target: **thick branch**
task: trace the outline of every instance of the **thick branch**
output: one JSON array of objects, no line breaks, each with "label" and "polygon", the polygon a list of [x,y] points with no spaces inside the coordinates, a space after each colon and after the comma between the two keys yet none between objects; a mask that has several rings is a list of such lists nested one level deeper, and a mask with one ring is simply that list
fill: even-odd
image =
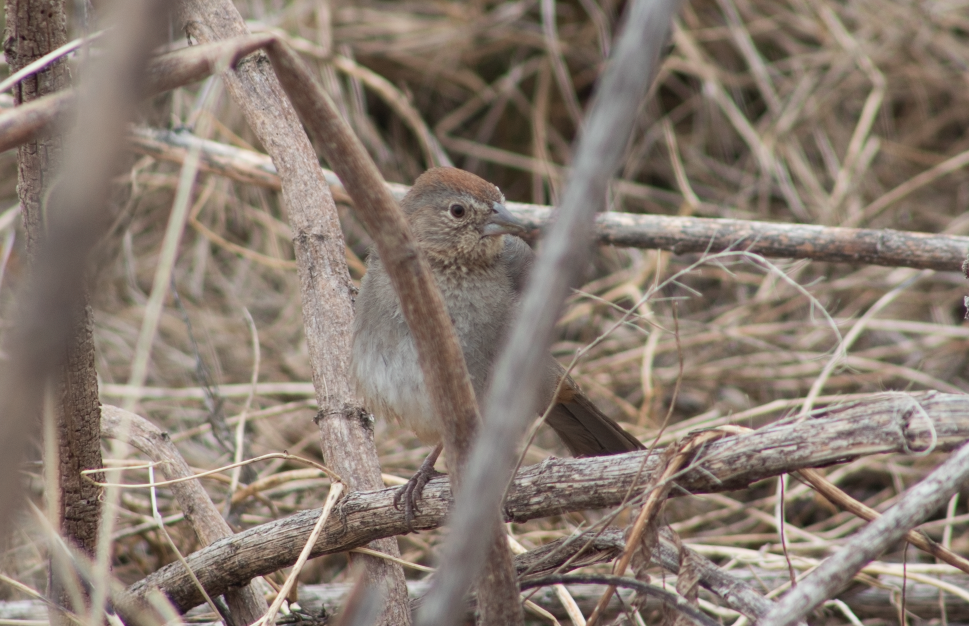
[{"label": "thick branch", "polygon": [[[100,504],[103,493],[97,485],[83,478],[81,471],[102,468],[98,383],[95,362],[92,315],[85,292],[75,306],[77,319],[65,352],[64,366],[57,376],[53,404],[51,439],[45,447],[44,460],[45,470],[53,481],[47,483],[47,500],[56,512],[55,527],[67,542],[91,558],[95,555],[101,515]],[[18,149],[18,191],[29,266],[46,233],[45,199],[54,187],[61,166],[64,128],[59,128],[22,145]],[[5,52],[12,73],[17,73],[67,42],[67,20],[64,0],[7,0]],[[66,60],[61,58],[42,70],[22,80],[12,89],[16,100],[20,105],[70,88],[71,79]],[[83,610],[75,602],[90,603],[90,595],[82,591],[80,601],[69,592],[60,569],[61,558],[50,557],[48,568],[48,597],[52,603],[50,619],[52,626],[67,626],[71,623],[66,612]]]},{"label": "thick branch", "polygon": [[[931,392],[917,395],[889,394],[816,411],[813,418],[801,423],[771,425],[742,437],[731,437],[711,444],[679,479],[672,495],[738,490],[763,479],[808,467],[821,467],[873,454],[904,453],[928,449],[935,431],[937,451],[953,450],[969,438],[969,396]],[[505,508],[508,520],[523,521],[573,511],[612,507],[648,482],[657,453],[638,452],[618,456],[574,459],[554,459],[522,469],[512,486]],[[222,593],[227,587],[293,564],[320,513],[312,509],[278,521],[252,528],[191,555],[188,561],[210,593]],[[394,488],[377,491],[353,493],[340,505],[342,515],[330,520],[315,547],[312,556],[342,552],[365,544],[375,538],[408,533],[403,513],[393,507]],[[152,588],[162,589],[182,611],[202,602],[199,594],[178,563],[161,569],[128,589],[141,598]],[[428,483],[414,526],[425,530],[441,526],[452,505],[450,485],[444,477]]]},{"label": "thick branch", "polygon": [[[166,21],[165,3],[154,0],[119,4],[114,17],[125,25],[110,32],[107,53],[92,63],[81,86],[77,127],[65,151],[64,168],[48,199],[46,233],[37,250],[31,280],[18,310],[17,326],[8,343],[9,359],[5,360],[0,388],[0,403],[5,408],[0,433],[0,460],[6,476],[13,476],[24,451],[24,435],[39,413],[41,393],[48,376],[64,363],[68,346],[80,320],[88,254],[109,221],[106,210],[111,178],[118,172],[124,145],[124,124],[133,119],[143,73],[152,46],[161,41],[159,25]],[[0,487],[0,527],[15,507],[13,497],[19,481],[6,479]]]},{"label": "thick branch", "polygon": [[[786,258],[806,258],[826,262],[863,263],[893,267],[898,266],[958,272],[969,251],[969,237],[882,229],[862,229],[724,219],[685,217],[610,212],[597,215],[595,231],[598,243],[629,247],[670,250],[676,254],[696,252],[719,252],[726,249],[747,250],[767,257]],[[139,128],[133,131],[131,140],[134,151],[169,161],[182,162],[190,146],[201,147],[202,168],[245,183],[279,189],[279,181],[270,159],[265,155],[212,141],[199,139],[187,133]],[[532,229],[545,229],[551,221],[551,207],[510,202],[506,206]],[[336,195],[343,190],[336,175],[324,169],[324,175]],[[398,200],[408,191],[406,186],[389,184],[390,191]]]},{"label": "thick branch", "polygon": [[[345,258],[345,244],[333,200],[321,173],[315,152],[263,52],[248,57],[222,76],[228,93],[244,115],[248,125],[271,156],[280,173],[282,197],[293,230],[304,328],[319,412],[317,420],[321,435],[321,448],[327,463],[355,489],[374,489],[382,485],[373,434],[348,379],[352,321],[352,286]],[[240,13],[231,0],[181,0],[177,5],[188,35],[203,43],[250,36]],[[403,570],[394,562],[363,556],[364,578],[388,591],[379,623],[407,625],[410,621]],[[399,550],[393,538],[371,544],[371,549],[399,556]]]}]

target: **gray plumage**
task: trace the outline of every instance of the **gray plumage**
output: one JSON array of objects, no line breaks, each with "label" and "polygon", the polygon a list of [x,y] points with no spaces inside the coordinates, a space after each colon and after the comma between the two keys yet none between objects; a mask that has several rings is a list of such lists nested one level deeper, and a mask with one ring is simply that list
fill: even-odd
[{"label": "gray plumage", "polygon": [[[421,250],[427,257],[446,304],[465,357],[477,400],[485,398],[495,360],[518,304],[519,296],[534,254],[522,240],[506,233],[520,230],[503,205],[504,199],[497,187],[469,173],[453,168],[435,168],[422,175],[401,203]],[[351,365],[351,375],[367,407],[380,418],[396,420],[429,445],[441,442],[440,426],[427,395],[414,343],[386,271],[377,255],[371,254],[356,304]],[[547,421],[574,455],[614,454],[643,448],[641,443],[598,410],[571,380],[567,378]],[[549,354],[542,386],[542,406],[548,406],[565,369]]]}]

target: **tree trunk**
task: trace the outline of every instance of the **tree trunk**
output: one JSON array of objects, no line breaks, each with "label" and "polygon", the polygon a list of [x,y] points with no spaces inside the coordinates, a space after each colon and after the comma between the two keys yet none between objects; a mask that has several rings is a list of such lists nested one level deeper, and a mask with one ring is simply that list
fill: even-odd
[{"label": "tree trunk", "polygon": [[[56,498],[57,528],[69,543],[92,557],[95,551],[100,517],[100,488],[81,476],[81,470],[101,468],[102,464],[100,444],[100,409],[95,362],[92,315],[85,298],[62,369],[55,382],[54,408],[57,457],[58,490],[47,498]],[[4,51],[11,70],[16,71],[67,42],[65,0],[7,0]],[[18,189],[26,238],[26,247],[29,265],[45,232],[43,204],[56,178],[60,164],[63,139],[60,134],[52,134],[20,146],[18,153]],[[14,89],[15,102],[20,105],[70,86],[71,81],[66,61],[62,59],[20,82]],[[73,607],[52,566],[49,571],[49,597],[54,604],[83,615],[84,607]],[[51,611],[51,623],[56,626],[70,623],[61,612]],[[96,480],[103,480],[102,476],[91,476]]]}]

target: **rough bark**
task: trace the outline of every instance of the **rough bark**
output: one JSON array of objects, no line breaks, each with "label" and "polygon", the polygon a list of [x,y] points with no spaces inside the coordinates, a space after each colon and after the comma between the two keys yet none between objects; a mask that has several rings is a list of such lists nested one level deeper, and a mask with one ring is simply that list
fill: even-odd
[{"label": "rough bark", "polygon": [[[100,413],[93,333],[92,312],[83,293],[81,301],[72,304],[78,309],[72,317],[77,320],[67,346],[63,367],[55,377],[54,414],[57,443],[57,472],[59,493],[46,494],[48,498],[55,498],[58,528],[64,538],[85,554],[94,556],[100,518],[100,487],[82,478],[81,470],[102,468],[100,441]],[[54,184],[62,159],[63,136],[54,131],[23,144],[18,148],[18,191],[25,234],[28,260],[31,264],[46,230],[44,202]],[[64,0],[8,0],[6,8],[7,31],[4,40],[4,50],[11,70],[15,72],[44,55],[67,43],[67,24]],[[19,83],[14,89],[15,102],[20,105],[70,87],[71,79],[66,61],[61,59]],[[48,594],[54,606],[68,607],[77,612],[83,612],[83,607],[73,607],[52,560],[49,565]],[[68,624],[67,616],[53,609],[50,615],[52,625]]]},{"label": "rough bark", "polygon": [[[11,72],[15,72],[44,55],[67,43],[67,27],[64,0],[6,0],[6,31],[4,35],[4,50]],[[24,144],[18,150],[18,185],[27,240],[27,250],[30,255],[36,250],[38,241],[44,232],[40,207],[43,191],[49,188],[59,162],[64,138],[59,134],[50,134]],[[21,81],[12,91],[17,105],[25,104],[49,94],[68,88],[71,80],[66,60],[62,59],[51,64],[48,68]]]},{"label": "rough bark", "polygon": [[[344,478],[351,490],[378,489],[382,484],[371,424],[350,386],[348,375],[352,321],[352,287],[345,259],[345,244],[334,203],[319,168],[317,157],[263,52],[241,60],[236,69],[223,75],[227,91],[243,112],[250,127],[273,159],[281,178],[283,199],[292,226],[302,300],[302,310],[319,410],[317,422],[321,432],[323,455],[328,466]],[[184,0],[177,5],[187,33],[198,42],[206,43],[249,34],[238,10],[227,0]],[[362,555],[367,579],[387,590],[381,624],[410,624],[403,568],[383,559]],[[400,557],[396,540],[389,537],[372,542],[370,549]]]},{"label": "rough bark", "polygon": [[[951,451],[969,439],[969,396],[931,392],[924,394],[890,394],[817,411],[804,422],[771,425],[746,435],[727,438],[707,445],[684,473],[677,477],[672,496],[740,489],[764,479],[808,467],[822,467],[872,454],[917,452],[927,450],[935,438],[935,451]],[[519,522],[572,511],[614,507],[625,501],[629,493],[641,490],[657,465],[658,452],[654,451],[604,457],[573,459],[551,459],[539,465],[524,468],[513,483],[506,503],[506,520]],[[189,556],[188,561],[210,593],[220,593],[228,585],[292,565],[318,518],[319,510],[302,512],[285,519],[255,527]],[[341,515],[329,520],[311,556],[344,552],[378,538],[409,532],[403,513],[393,507],[393,488],[351,495],[340,504]],[[179,609],[186,610],[200,603],[202,598],[179,565],[164,568],[128,588],[135,596],[142,597],[152,588],[162,589]],[[452,493],[446,477],[430,480],[413,526],[422,530],[440,527],[451,509]]]}]

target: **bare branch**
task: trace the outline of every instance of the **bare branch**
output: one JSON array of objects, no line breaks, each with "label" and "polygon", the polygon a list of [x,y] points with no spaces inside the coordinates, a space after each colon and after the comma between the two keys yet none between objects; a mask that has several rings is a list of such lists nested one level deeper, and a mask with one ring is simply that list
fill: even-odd
[{"label": "bare branch", "polygon": [[[366,423],[360,401],[356,398],[348,377],[353,313],[351,296],[353,289],[345,259],[345,243],[334,203],[320,171],[318,159],[264,52],[245,58],[233,71],[222,74],[227,91],[243,113],[250,128],[272,157],[280,173],[282,197],[294,236],[304,329],[319,411],[316,419],[321,435],[321,450],[331,467],[346,480],[349,490],[377,489],[382,485],[373,433]],[[180,0],[178,9],[188,35],[201,42],[226,40],[250,33],[232,0]],[[362,555],[365,578],[386,583],[388,592],[380,620],[382,624],[408,624],[410,619],[403,571],[397,563]],[[399,557],[399,548],[394,540],[380,540],[369,548]]]},{"label": "bare branch", "polygon": [[[599,242],[620,246],[669,250],[676,254],[695,252],[717,252],[729,249],[744,249],[766,257],[789,258],[809,258],[817,261],[866,264],[952,271],[959,271],[969,247],[969,237],[952,235],[910,232],[887,229],[860,229],[797,224],[772,223],[743,220],[644,215],[610,212],[599,216],[596,222],[596,232]],[[509,202],[509,209],[531,226],[540,227],[550,219],[550,213],[543,208]]]},{"label": "bare branch", "polygon": [[[140,94],[142,98],[147,98],[203,79],[234,65],[244,57],[265,46],[273,37],[269,35],[248,35],[221,42],[187,48],[158,56],[150,60],[142,77]],[[76,91],[64,91],[34,101],[28,104],[0,114],[0,152],[15,147],[40,135],[75,110],[77,98]]]},{"label": "bare branch", "polygon": [[959,450],[922,481],[902,495],[898,502],[883,515],[867,526],[789,591],[758,623],[773,626],[791,626],[846,586],[861,569],[939,508],[955,493],[969,484],[969,445],[963,445]]},{"label": "bare branch", "polygon": [[[101,424],[105,437],[116,438],[124,437],[126,441],[158,464],[158,469],[168,481],[195,475],[167,435],[147,420],[138,415],[113,406],[103,405],[101,411]],[[170,488],[186,518],[191,524],[203,546],[210,545],[217,540],[232,536],[233,532],[197,479],[173,484]],[[226,598],[232,610],[232,619],[239,624],[252,624],[267,611],[266,601],[250,583],[244,586],[234,586],[226,592]]]},{"label": "bare branch", "polygon": [[[969,439],[969,396],[931,392],[918,395],[888,394],[815,411],[810,419],[797,423],[775,424],[743,436],[724,439],[709,445],[678,479],[671,495],[725,491],[744,488],[757,481],[807,467],[821,467],[879,453],[908,453],[929,448],[934,436],[936,451],[950,451]],[[643,489],[656,466],[656,461],[643,463],[644,451],[617,456],[573,459],[554,459],[522,469],[510,489],[505,508],[508,520],[517,522],[574,511],[613,507],[623,502],[630,490]],[[213,594],[222,593],[227,587],[293,564],[320,513],[318,508],[247,530],[187,557],[205,587]],[[393,507],[394,488],[371,492],[351,493],[341,505],[341,516],[330,521],[311,556],[343,552],[373,540],[409,532],[403,513]],[[187,610],[203,600],[180,565],[169,565],[128,588],[130,592],[141,598],[152,588],[162,589],[179,609]],[[452,508],[451,489],[446,477],[429,481],[413,525],[421,529],[439,528]],[[913,398],[924,412],[915,410]]]},{"label": "bare branch", "polygon": [[[413,336],[426,386],[438,419],[443,423],[444,443],[451,477],[460,492],[463,472],[478,420],[478,407],[462,351],[439,289],[428,264],[417,247],[409,225],[368,153],[339,113],[329,97],[295,53],[282,43],[277,42],[269,47],[270,56],[284,86],[324,155],[337,172],[354,201],[357,211],[372,237],[400,301],[404,317]],[[511,565],[511,555],[506,542],[489,534],[493,567],[479,588],[484,613],[493,608],[502,613],[497,617],[486,616],[485,621],[513,624],[522,621]],[[492,511],[495,524],[491,528],[496,528],[498,517]]]},{"label": "bare branch", "polygon": [[[165,24],[167,3],[157,0],[122,2],[113,18],[125,24],[107,36],[108,52],[92,65],[80,87],[78,123],[66,151],[64,171],[55,183],[47,209],[48,221],[47,236],[38,249],[31,284],[19,310],[17,327],[9,345],[10,359],[4,363],[0,392],[5,415],[0,426],[0,459],[10,464],[6,475],[13,476],[24,451],[23,438],[38,416],[41,392],[49,376],[61,363],[77,323],[78,305],[83,296],[88,254],[107,226],[106,208],[111,177],[117,174],[124,145],[125,123],[134,118],[136,105],[143,88],[143,71],[153,46],[161,42],[161,24]],[[11,503],[19,481],[7,479],[0,488],[0,502]],[[5,522],[15,506],[4,506],[0,522]]]},{"label": "bare branch", "polygon": [[[596,216],[595,233],[598,243],[641,248],[669,250],[676,254],[696,252],[718,252],[728,249],[743,249],[766,257],[783,258],[807,258],[824,262],[839,262],[959,272],[969,250],[969,236],[911,232],[886,229],[863,229],[725,219],[686,217],[609,212]],[[265,155],[212,141],[199,139],[187,133],[140,128],[133,131],[132,143],[136,151],[166,160],[182,162],[189,146],[200,146],[203,169],[246,183],[279,189],[279,182],[270,159]],[[532,229],[546,229],[551,221],[551,207],[508,201],[508,209]],[[343,189],[336,174],[324,169],[324,175],[335,194]],[[407,186],[392,184],[391,192],[398,200],[407,192]]]},{"label": "bare branch", "polygon": [[580,574],[576,575],[551,575],[527,581],[522,584],[522,589],[529,589],[534,587],[558,584],[604,584],[612,588],[621,587],[633,589],[641,593],[658,598],[662,602],[688,617],[695,623],[704,626],[718,626],[719,622],[705,615],[680,596],[661,587],[640,581],[634,578],[611,575]]}]

